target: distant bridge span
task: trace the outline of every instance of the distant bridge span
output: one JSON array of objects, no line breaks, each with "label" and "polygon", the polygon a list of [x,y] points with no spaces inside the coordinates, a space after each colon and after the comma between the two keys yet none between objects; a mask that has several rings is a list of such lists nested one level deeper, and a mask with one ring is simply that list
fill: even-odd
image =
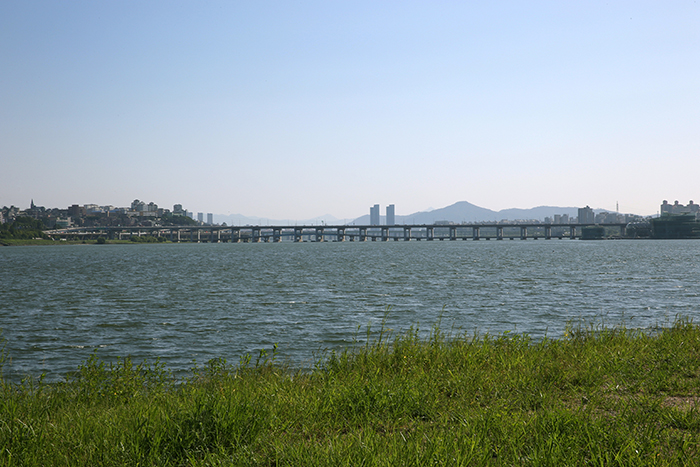
[{"label": "distant bridge span", "polygon": [[101,237],[112,239],[125,239],[135,236],[151,235],[175,242],[275,242],[288,241],[292,242],[353,241],[402,241],[465,240],[541,239],[564,238],[573,239],[580,238],[583,227],[598,226],[615,229],[619,229],[619,237],[625,237],[626,223],[594,224],[590,223],[560,224],[528,223],[474,223],[470,224],[410,224],[373,226],[369,225],[311,225],[289,226],[173,226],[127,227],[116,226],[104,227],[79,227],[53,230],[44,232],[51,238],[95,239]]}]

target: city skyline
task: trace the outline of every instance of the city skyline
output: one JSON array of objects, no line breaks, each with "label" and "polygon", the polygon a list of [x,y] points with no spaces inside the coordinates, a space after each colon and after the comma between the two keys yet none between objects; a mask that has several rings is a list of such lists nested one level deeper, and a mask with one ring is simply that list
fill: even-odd
[{"label": "city skyline", "polygon": [[[127,219],[140,219],[151,223],[166,215],[168,224],[172,222],[171,216],[184,216],[196,221],[204,225],[297,225],[305,224],[348,225],[354,224],[379,225],[410,224],[422,223],[427,224],[449,222],[461,224],[471,222],[531,221],[558,224],[566,224],[577,219],[582,223],[607,223],[637,220],[645,217],[634,213],[595,209],[586,206],[582,208],[561,206],[543,206],[527,209],[514,208],[495,211],[463,201],[433,210],[396,215],[396,206],[392,204],[385,206],[386,214],[381,216],[381,206],[377,204],[370,206],[368,214],[352,219],[340,219],[331,215],[321,216],[310,219],[276,219],[206,213],[207,219],[204,224],[204,211],[196,213],[188,210],[181,204],[174,204],[172,211],[151,201],[147,203],[136,198],[128,207],[121,206],[88,204],[83,205],[73,204],[66,209],[61,207],[35,205],[33,198],[27,211],[16,206],[4,206],[0,211],[0,223],[11,221],[14,217],[25,215],[38,219],[46,219],[45,224],[50,225],[57,221],[70,224],[72,219],[91,217],[95,219],[102,217],[110,224],[116,225]],[[700,206],[691,200],[686,206],[676,200],[672,205],[663,199],[658,212],[661,214],[700,213]]]},{"label": "city skyline", "polygon": [[647,215],[657,214],[660,200],[694,200],[700,166],[700,91],[696,86],[700,73],[700,5],[690,2],[510,2],[494,4],[410,3],[392,6],[366,2],[237,4],[225,2],[174,5],[155,2],[32,2],[0,3],[0,66],[3,84],[0,88],[0,205],[26,207],[31,198],[39,205],[68,206],[87,203],[128,206],[135,194],[168,207],[180,202],[192,211],[283,219],[307,219],[330,214],[342,220],[366,215],[368,206],[396,204],[399,214],[425,211],[463,200],[495,210],[553,205],[581,206]]}]

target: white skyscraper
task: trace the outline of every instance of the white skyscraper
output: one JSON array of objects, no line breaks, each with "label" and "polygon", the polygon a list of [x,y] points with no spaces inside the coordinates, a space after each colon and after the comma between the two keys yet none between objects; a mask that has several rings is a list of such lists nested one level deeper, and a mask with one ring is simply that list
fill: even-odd
[{"label": "white skyscraper", "polygon": [[396,205],[392,204],[386,207],[386,225],[395,225],[395,206]]},{"label": "white skyscraper", "polygon": [[370,225],[380,225],[380,209],[379,204],[375,204],[374,206],[370,208]]}]

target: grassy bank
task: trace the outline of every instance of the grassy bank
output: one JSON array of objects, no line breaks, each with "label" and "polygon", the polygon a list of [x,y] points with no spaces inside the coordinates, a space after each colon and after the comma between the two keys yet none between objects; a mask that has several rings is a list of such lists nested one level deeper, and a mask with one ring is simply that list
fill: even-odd
[{"label": "grassy bank", "polygon": [[3,384],[0,411],[0,465],[510,465],[699,465],[700,327],[682,320],[671,327],[654,333],[620,329],[571,329],[563,339],[534,342],[521,335],[447,338],[435,330],[426,340],[411,332],[326,357],[309,373],[289,371],[269,354],[233,365],[214,359],[185,381],[173,381],[163,366],[120,361],[110,366],[92,357],[66,383],[54,384],[27,381],[20,385]]}]

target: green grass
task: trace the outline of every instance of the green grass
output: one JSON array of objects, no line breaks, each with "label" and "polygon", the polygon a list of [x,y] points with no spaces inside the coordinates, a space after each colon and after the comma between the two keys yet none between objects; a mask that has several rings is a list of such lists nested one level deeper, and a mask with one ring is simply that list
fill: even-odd
[{"label": "green grass", "polygon": [[0,465],[416,465],[700,465],[700,412],[700,327],[681,319],[671,326],[651,333],[628,329],[570,328],[562,339],[533,342],[526,335],[444,336],[436,327],[428,338],[420,338],[417,329],[395,336],[384,333],[371,343],[325,356],[311,372],[294,371],[277,362],[274,351],[257,359],[246,358],[233,365],[220,358],[194,370],[188,379],[176,382],[165,367],[156,362],[135,364],[127,358],[109,365],[93,356],[63,383],[51,384],[28,379],[20,384],[2,383],[0,405]]}]

